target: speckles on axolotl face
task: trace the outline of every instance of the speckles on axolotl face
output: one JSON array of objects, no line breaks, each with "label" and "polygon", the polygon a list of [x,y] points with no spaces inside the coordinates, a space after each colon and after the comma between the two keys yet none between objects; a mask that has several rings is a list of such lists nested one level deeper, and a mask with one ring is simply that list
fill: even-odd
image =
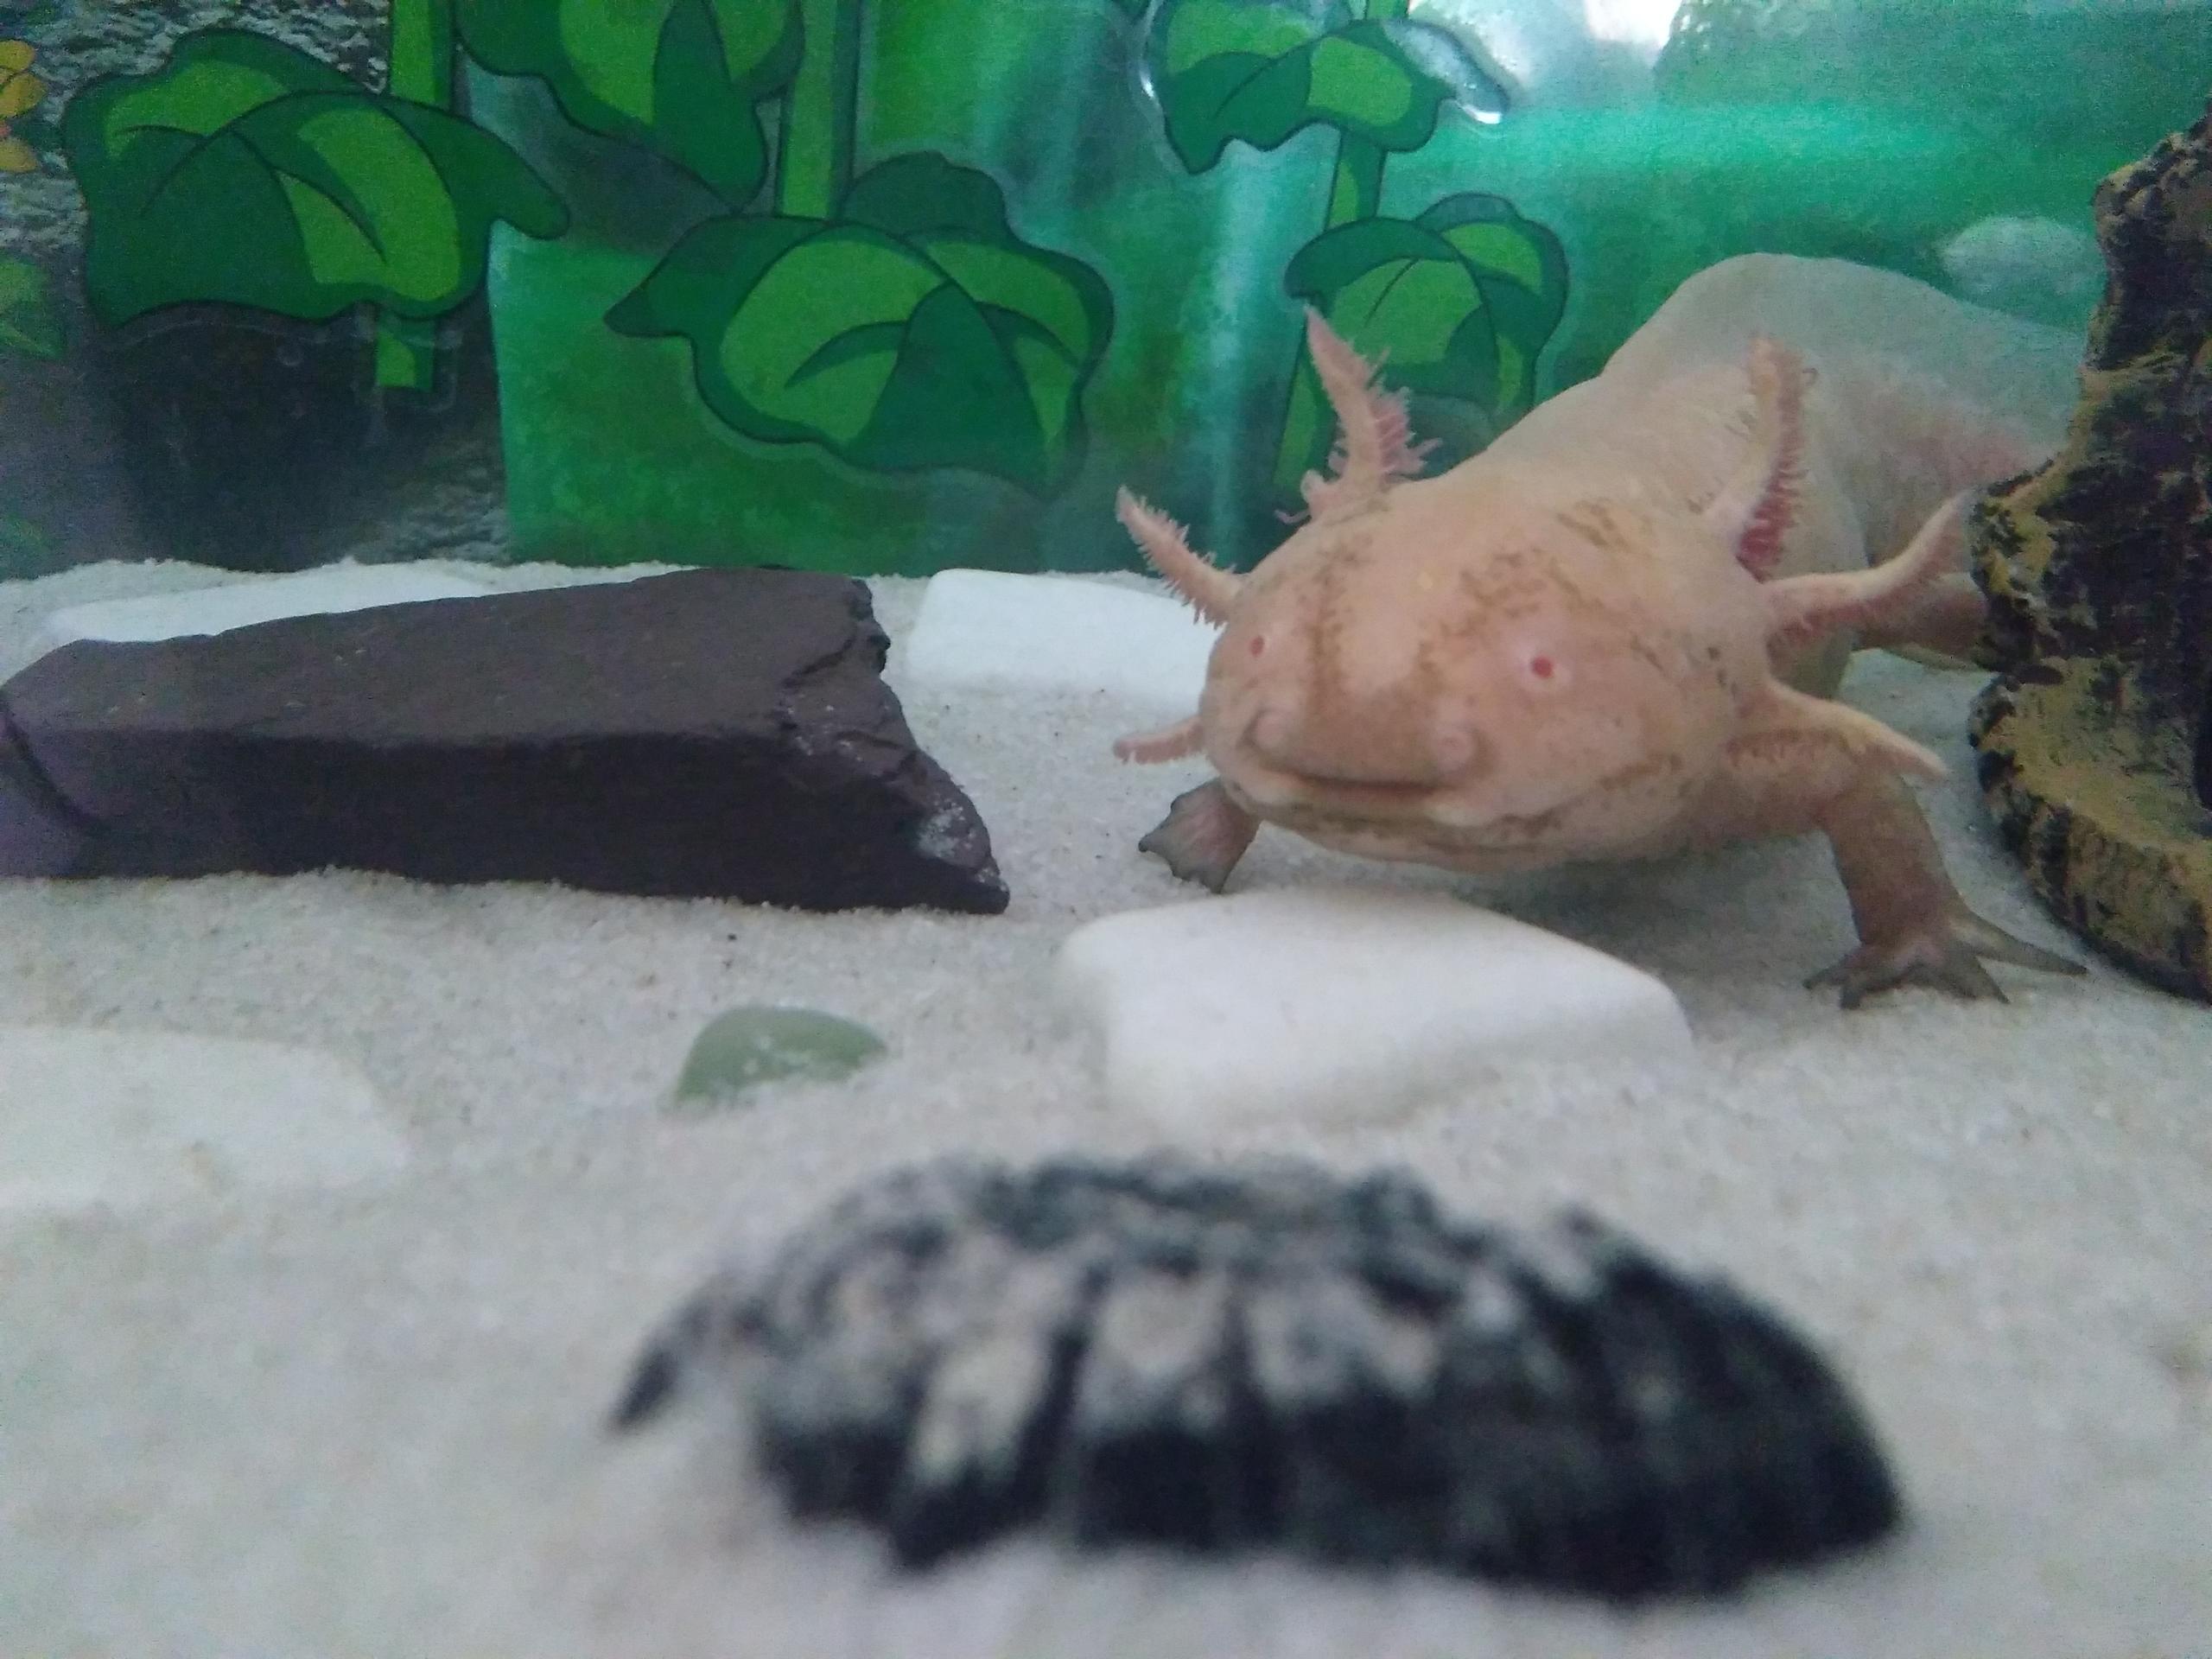
[{"label": "speckles on axolotl face", "polygon": [[1592,498],[1576,503],[1556,514],[1558,522],[1604,553],[1633,556],[1650,547],[1655,528],[1649,514],[1627,503]]},{"label": "speckles on axolotl face", "polygon": [[1611,1229],[1573,1214],[1525,1235],[1447,1217],[1421,1184],[1390,1172],[1351,1179],[1290,1160],[1220,1170],[1165,1155],[1131,1163],[1053,1162],[1023,1171],[959,1160],[898,1173],[853,1192],[756,1270],[725,1274],[688,1305],[642,1356],[618,1422],[642,1421],[698,1371],[741,1375],[762,1467],[797,1516],[854,1518],[882,1529],[902,1562],[919,1567],[1024,1528],[1089,1547],[1144,1541],[1205,1552],[1274,1547],[1325,1561],[1421,1565],[1624,1599],[1722,1592],[1752,1573],[1870,1543],[1895,1526],[1901,1505],[1883,1458],[1842,1384],[1776,1318],[1720,1282],[1682,1278]]}]

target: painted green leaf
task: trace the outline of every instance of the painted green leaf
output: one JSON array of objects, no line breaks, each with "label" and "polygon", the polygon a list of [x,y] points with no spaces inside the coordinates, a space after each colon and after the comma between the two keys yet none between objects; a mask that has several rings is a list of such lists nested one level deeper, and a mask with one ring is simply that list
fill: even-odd
[{"label": "painted green leaf", "polygon": [[20,258],[0,257],[0,355],[14,353],[48,359],[60,358],[64,344],[60,322],[54,312],[46,276],[38,266]]},{"label": "painted green leaf", "polygon": [[271,39],[245,31],[209,30],[185,36],[165,67],[148,76],[96,79],[73,99],[64,118],[64,145],[90,210],[86,285],[95,315],[111,326],[175,302],[228,302],[319,321],[366,301],[409,319],[439,316],[468,298],[482,283],[492,222],[503,218],[536,238],[562,234],[567,211],[542,180],[502,142],[435,108],[368,92],[321,61]]},{"label": "painted green leaf", "polygon": [[799,67],[803,34],[797,0],[458,0],[456,24],[470,54],[493,73],[544,79],[570,118],[586,129],[652,149],[691,172],[734,208],[744,206],[758,193],[766,176],[768,148],[756,106],[786,86]]},{"label": "painted green leaf", "polygon": [[1082,262],[1020,242],[1009,227],[1000,188],[986,175],[921,152],[886,162],[855,182],[836,221],[776,216],[720,218],[694,228],[640,287],[608,313],[608,326],[627,336],[684,338],[693,348],[697,386],[706,404],[737,431],[765,442],[818,442],[855,465],[888,473],[957,467],[995,475],[1042,493],[1057,486],[1079,461],[1084,439],[1080,395],[1103,354],[1112,325],[1111,298],[1103,281]]},{"label": "painted green leaf", "polygon": [[1389,379],[1418,392],[1471,401],[1506,414],[1533,399],[1537,357],[1560,320],[1567,296],[1567,263],[1558,238],[1497,196],[1467,194],[1444,198],[1413,221],[1376,217],[1326,231],[1299,251],[1285,276],[1288,291],[1320,308],[1334,327],[1369,356],[1387,352]]},{"label": "painted green leaf", "polygon": [[1383,22],[1317,16],[1311,7],[1249,0],[1174,0],[1154,26],[1160,49],[1154,78],[1171,146],[1193,173],[1211,167],[1233,139],[1270,150],[1307,125],[1321,124],[1393,152],[1419,149],[1433,134],[1441,105],[1454,96],[1452,87],[1424,67]]}]

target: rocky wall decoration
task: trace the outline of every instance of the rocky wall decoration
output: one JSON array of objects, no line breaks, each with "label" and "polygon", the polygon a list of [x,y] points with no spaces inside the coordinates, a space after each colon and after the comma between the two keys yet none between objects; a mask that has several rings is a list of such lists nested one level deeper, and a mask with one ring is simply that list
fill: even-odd
[{"label": "rocky wall decoration", "polygon": [[2112,958],[2166,988],[2212,1000],[2212,113],[2099,187],[2094,213],[2111,276],[2090,329],[2080,404],[2065,446],[2046,467],[1993,496],[1977,511],[1972,531],[1978,577],[1993,600],[1984,658],[2003,671],[1976,702],[1971,729],[1987,804],[2044,904]]}]

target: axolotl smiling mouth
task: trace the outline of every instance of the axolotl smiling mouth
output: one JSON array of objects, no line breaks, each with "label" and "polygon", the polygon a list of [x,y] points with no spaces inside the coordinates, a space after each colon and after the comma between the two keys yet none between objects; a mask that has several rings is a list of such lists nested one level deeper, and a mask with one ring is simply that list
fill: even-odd
[{"label": "axolotl smiling mouth", "polygon": [[1571,791],[1540,811],[1482,814],[1450,782],[1351,779],[1280,770],[1241,755],[1218,768],[1220,782],[1230,799],[1255,817],[1335,849],[1370,856],[1479,865],[1483,869],[1534,868],[1575,855],[1581,847],[1601,840],[1625,851],[1643,837],[1617,833],[1623,818],[1645,816],[1608,810],[1637,795],[1671,810],[1682,793],[1669,783],[1675,768],[1663,762],[1639,761],[1607,773],[1588,787]]},{"label": "axolotl smiling mouth", "polygon": [[[1242,808],[1260,818],[1300,833],[1363,835],[1376,832],[1412,835],[1431,843],[1503,848],[1524,844],[1557,818],[1558,808],[1529,816],[1469,817],[1458,794],[1466,781],[1439,768],[1431,775],[1392,777],[1386,772],[1348,775],[1282,763],[1264,741],[1266,721],[1261,719],[1228,742],[1205,746],[1226,791]],[[1484,760],[1479,753],[1468,755],[1461,771],[1478,774]]]},{"label": "axolotl smiling mouth", "polygon": [[1422,810],[1436,792],[1424,786],[1357,786],[1356,799],[1345,800],[1338,791],[1306,789],[1299,798],[1271,802],[1255,797],[1224,776],[1222,785],[1229,798],[1255,817],[1333,849],[1365,856],[1500,870],[1536,868],[1554,861],[1548,844],[1559,823],[1552,814],[1532,819],[1500,819],[1473,826],[1458,826]]}]

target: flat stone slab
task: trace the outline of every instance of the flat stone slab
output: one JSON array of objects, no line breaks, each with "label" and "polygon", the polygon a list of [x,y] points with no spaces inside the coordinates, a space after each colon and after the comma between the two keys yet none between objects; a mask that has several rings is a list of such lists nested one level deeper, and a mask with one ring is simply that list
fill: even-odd
[{"label": "flat stone slab", "polygon": [[1493,1066],[1535,1061],[1631,1074],[1682,1066],[1694,1056],[1689,1027],[1674,995],[1655,977],[1580,944],[1440,894],[1358,888],[1318,888],[1243,893],[1117,915],[1078,928],[1062,945],[1056,968],[1061,999],[1102,1040],[1106,1093],[1115,1108],[1178,1124],[1271,1113],[1336,1122],[1372,1118],[1446,1092]]},{"label": "flat stone slab", "polygon": [[383,1115],[369,1081],[353,1065],[330,1053],[276,1044],[170,1033],[45,1027],[0,1027],[0,1218],[204,1200],[250,1188],[328,1188],[390,1175],[407,1164],[410,1150],[403,1135]]},{"label": "flat stone slab", "polygon": [[1096,581],[955,569],[930,579],[915,623],[904,643],[900,674],[906,683],[959,689],[1033,690],[1107,696],[1180,715],[1195,710],[1216,632],[1177,601]]},{"label": "flat stone slab", "polygon": [[283,618],[198,637],[140,642],[77,641],[37,660],[0,689],[0,874],[57,877],[289,874],[334,868],[378,870],[438,882],[543,881],[626,894],[726,898],[816,910],[918,906],[994,914],[1008,902],[983,826],[968,798],[918,747],[880,672],[888,648],[863,583],[828,575],[764,569],[685,570],[639,579]]}]

